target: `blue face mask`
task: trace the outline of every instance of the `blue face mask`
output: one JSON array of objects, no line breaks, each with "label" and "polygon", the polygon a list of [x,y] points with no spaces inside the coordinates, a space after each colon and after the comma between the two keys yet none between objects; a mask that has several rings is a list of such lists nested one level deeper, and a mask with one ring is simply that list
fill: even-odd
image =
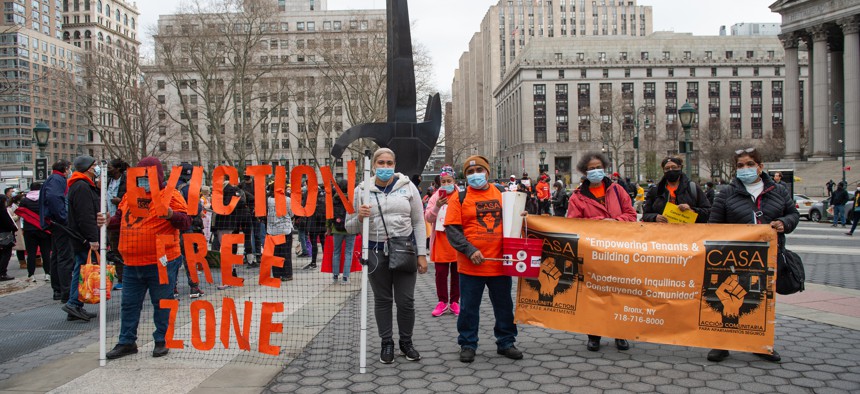
[{"label": "blue face mask", "polygon": [[377,178],[382,181],[388,181],[394,174],[394,168],[377,168],[375,173]]},{"label": "blue face mask", "polygon": [[137,186],[145,190],[147,193],[150,192],[150,186],[149,179],[145,177],[142,177],[137,179]]},{"label": "blue face mask", "polygon": [[96,165],[94,168],[94,174],[96,178],[99,178],[101,174],[101,170],[100,166]]},{"label": "blue face mask", "polygon": [[470,186],[477,189],[483,189],[487,184],[487,179],[486,174],[482,173],[475,173],[467,176],[467,181]]},{"label": "blue face mask", "polygon": [[444,185],[439,188],[443,190],[449,194],[453,193],[455,186],[452,184],[448,184],[450,185]]},{"label": "blue face mask", "polygon": [[743,183],[748,185],[755,183],[759,176],[757,171],[755,167],[748,167],[750,168],[745,168],[737,170],[737,178]]},{"label": "blue face mask", "polygon": [[603,169],[595,169],[591,170],[587,170],[586,176],[590,183],[598,183],[602,181],[605,177],[605,173]]}]

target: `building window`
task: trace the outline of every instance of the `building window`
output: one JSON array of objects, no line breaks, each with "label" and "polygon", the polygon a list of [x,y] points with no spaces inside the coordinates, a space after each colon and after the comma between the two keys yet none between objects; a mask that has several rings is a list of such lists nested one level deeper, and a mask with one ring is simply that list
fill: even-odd
[{"label": "building window", "polygon": [[641,60],[649,60],[649,53],[644,51],[640,53],[640,56]]},{"label": "building window", "polygon": [[728,59],[732,59],[733,57],[733,51],[725,51],[725,58]]},{"label": "building window", "polygon": [[558,78],[560,79],[564,79],[565,77],[565,70],[558,70]]},{"label": "building window", "polygon": [[542,79],[542,70],[537,70],[536,73],[536,78],[538,79]]},{"label": "building window", "polygon": [[609,78],[609,71],[608,69],[604,69],[602,70],[603,76],[603,78]]},{"label": "building window", "polygon": [[716,67],[712,67],[711,70],[711,76],[713,77],[717,77],[717,69]]}]

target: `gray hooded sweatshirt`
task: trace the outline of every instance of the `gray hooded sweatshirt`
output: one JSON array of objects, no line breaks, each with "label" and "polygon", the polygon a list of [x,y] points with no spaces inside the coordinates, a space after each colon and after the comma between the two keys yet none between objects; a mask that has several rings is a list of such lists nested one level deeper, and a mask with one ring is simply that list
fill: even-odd
[{"label": "gray hooded sweatshirt", "polygon": [[[371,210],[369,235],[368,240],[375,242],[385,242],[387,238],[379,208],[381,206],[389,236],[393,237],[414,235],[419,256],[426,255],[426,230],[420,193],[409,178],[399,173],[394,173],[394,184],[389,193],[383,193],[375,184],[375,176],[368,181],[361,184],[354,189],[354,201],[355,213],[347,214],[346,229],[351,234],[361,233],[362,225],[358,218],[358,210],[360,205],[371,205]],[[360,201],[366,187],[370,190],[370,200],[366,202]],[[377,197],[379,202],[377,206]]]}]

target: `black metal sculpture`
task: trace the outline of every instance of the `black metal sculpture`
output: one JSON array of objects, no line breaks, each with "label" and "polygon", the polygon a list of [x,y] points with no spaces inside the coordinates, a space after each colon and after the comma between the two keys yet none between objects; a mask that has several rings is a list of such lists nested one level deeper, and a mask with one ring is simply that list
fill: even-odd
[{"label": "black metal sculpture", "polygon": [[388,122],[363,124],[351,127],[338,138],[331,151],[331,156],[339,158],[350,144],[359,138],[368,138],[374,141],[378,146],[391,148],[397,156],[396,171],[408,175],[421,174],[437,142],[441,126],[442,115],[440,98],[438,93],[429,97],[424,119],[421,123],[417,123],[415,75],[407,0],[387,0],[387,7],[387,90]]}]

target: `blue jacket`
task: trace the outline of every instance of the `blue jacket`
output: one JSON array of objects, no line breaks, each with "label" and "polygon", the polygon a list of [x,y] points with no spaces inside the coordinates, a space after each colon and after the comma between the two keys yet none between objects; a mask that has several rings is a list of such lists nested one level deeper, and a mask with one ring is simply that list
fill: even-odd
[{"label": "blue jacket", "polygon": [[46,228],[47,222],[56,222],[62,225],[68,225],[67,210],[67,202],[66,198],[67,190],[67,181],[65,177],[55,172],[50,175],[41,188],[39,195],[40,222],[41,228]]}]

